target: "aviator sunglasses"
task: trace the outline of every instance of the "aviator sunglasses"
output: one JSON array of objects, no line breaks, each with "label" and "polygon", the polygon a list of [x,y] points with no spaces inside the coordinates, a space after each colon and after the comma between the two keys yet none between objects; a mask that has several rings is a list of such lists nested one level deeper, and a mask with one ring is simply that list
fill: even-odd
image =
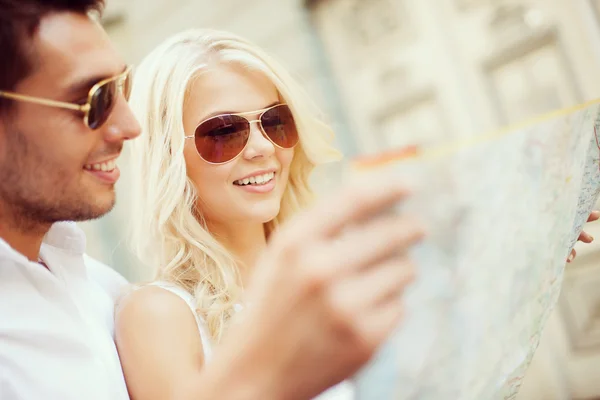
[{"label": "aviator sunglasses", "polygon": [[[299,138],[295,122],[289,106],[285,104],[278,104],[264,109],[251,112],[222,114],[205,120],[198,125],[193,135],[184,137],[188,139],[194,138],[196,150],[201,158],[205,161],[212,164],[221,164],[231,161],[241,154],[249,141],[252,123],[258,123],[262,134],[277,147],[285,149],[293,148],[298,142]],[[259,114],[258,119],[250,120],[244,116]]]},{"label": "aviator sunglasses", "polygon": [[129,99],[131,88],[131,75],[132,67],[128,65],[123,72],[115,76],[102,80],[97,83],[89,90],[86,103],[81,104],[59,101],[48,99],[24,95],[12,92],[0,91],[0,97],[20,101],[28,102],[53,107],[68,109],[83,113],[83,120],[85,125],[89,128],[93,130],[97,129],[103,125],[111,114],[119,94],[122,93],[127,101]]}]

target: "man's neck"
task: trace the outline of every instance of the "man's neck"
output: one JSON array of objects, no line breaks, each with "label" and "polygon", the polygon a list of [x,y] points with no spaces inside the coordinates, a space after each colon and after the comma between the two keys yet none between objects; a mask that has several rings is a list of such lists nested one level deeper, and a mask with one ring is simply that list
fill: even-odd
[{"label": "man's neck", "polygon": [[51,224],[47,224],[37,223],[24,217],[19,217],[15,218],[13,214],[9,213],[0,212],[0,237],[5,241],[15,250],[27,257],[30,261],[37,262],[39,259],[39,254],[42,242],[46,233],[50,230]]}]

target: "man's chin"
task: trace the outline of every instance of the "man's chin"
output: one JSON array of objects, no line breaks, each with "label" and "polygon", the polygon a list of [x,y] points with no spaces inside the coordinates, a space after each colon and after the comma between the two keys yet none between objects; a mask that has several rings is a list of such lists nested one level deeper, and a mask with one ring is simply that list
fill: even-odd
[{"label": "man's chin", "polygon": [[70,220],[81,222],[100,218],[106,215],[112,211],[116,203],[116,198],[114,190],[111,190],[110,193],[106,192],[101,194],[96,195],[96,197],[91,199],[74,212],[73,218]]},{"label": "man's chin", "polygon": [[99,198],[95,205],[94,209],[96,212],[95,218],[99,218],[109,213],[114,209],[116,202],[116,197],[114,191],[112,191],[111,196],[104,199]]}]

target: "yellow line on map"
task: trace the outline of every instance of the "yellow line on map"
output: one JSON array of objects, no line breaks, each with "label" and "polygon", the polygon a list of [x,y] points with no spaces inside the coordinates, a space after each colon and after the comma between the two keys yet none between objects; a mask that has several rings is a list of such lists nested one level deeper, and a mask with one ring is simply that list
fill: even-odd
[{"label": "yellow line on map", "polygon": [[[478,135],[473,135],[467,138],[458,140],[451,143],[424,150],[418,150],[412,154],[404,155],[400,152],[398,157],[386,157],[385,161],[377,162],[371,161],[377,159],[380,155],[357,157],[351,162],[352,166],[357,169],[369,169],[379,167],[389,163],[436,158],[459,151],[482,142],[490,141],[496,138],[512,133],[517,132],[525,128],[563,116],[585,109],[596,104],[600,104],[600,98],[566,108],[556,110],[527,119],[519,123]],[[365,159],[372,160],[369,162],[364,162]]]}]

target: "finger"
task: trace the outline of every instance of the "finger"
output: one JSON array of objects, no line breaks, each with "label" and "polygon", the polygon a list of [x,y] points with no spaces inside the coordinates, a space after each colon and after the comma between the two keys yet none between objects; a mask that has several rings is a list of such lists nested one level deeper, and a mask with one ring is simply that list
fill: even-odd
[{"label": "finger", "polygon": [[380,216],[373,221],[345,232],[333,247],[327,241],[319,252],[329,260],[336,260],[336,265],[343,265],[346,270],[355,270],[379,264],[388,259],[404,254],[423,239],[424,233],[420,227],[412,218],[396,215]]},{"label": "finger", "polygon": [[575,259],[576,255],[577,254],[575,249],[573,249],[567,260],[568,263],[570,263]]},{"label": "finger", "polygon": [[590,215],[587,221],[588,222],[593,222],[599,219],[600,219],[600,211],[596,210],[594,210]]},{"label": "finger", "polygon": [[397,257],[381,264],[359,273],[333,287],[330,293],[331,298],[331,302],[336,308],[341,307],[346,307],[356,313],[360,313],[375,306],[387,303],[392,299],[398,302],[402,293],[408,285],[413,281],[415,274],[415,266],[405,257]]},{"label": "finger", "polygon": [[591,235],[584,231],[582,231],[578,239],[580,241],[586,243],[592,243],[594,239]]},{"label": "finger", "polygon": [[404,315],[404,309],[401,301],[397,299],[386,303],[386,304],[375,307],[361,318],[362,323],[358,330],[364,341],[374,347],[376,347],[383,343],[400,324]]},{"label": "finger", "polygon": [[363,176],[336,193],[321,201],[313,208],[300,214],[294,226],[295,237],[311,237],[315,235],[330,236],[336,235],[343,228],[382,213],[407,197],[409,193],[407,186],[396,179],[391,179],[388,173],[370,173],[368,177]]}]

